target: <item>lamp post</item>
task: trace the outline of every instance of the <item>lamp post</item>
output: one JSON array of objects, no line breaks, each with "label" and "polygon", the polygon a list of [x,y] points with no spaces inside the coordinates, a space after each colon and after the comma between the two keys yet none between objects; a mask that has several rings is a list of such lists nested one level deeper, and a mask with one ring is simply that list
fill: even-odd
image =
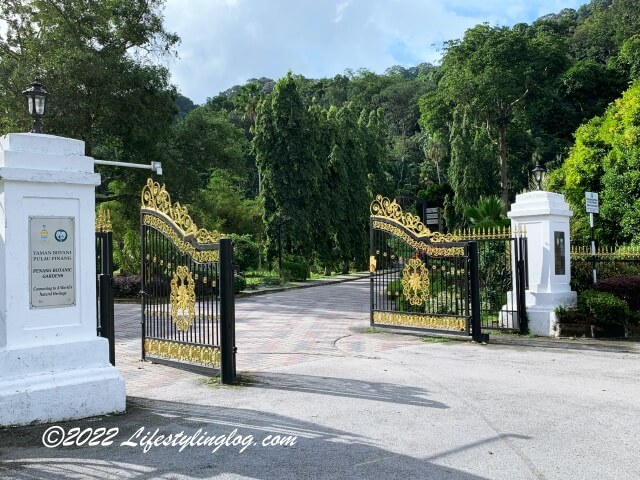
[{"label": "lamp post", "polygon": [[537,190],[540,191],[542,190],[542,183],[546,169],[546,168],[539,163],[538,163],[534,169],[532,171],[535,180],[537,185]]},{"label": "lamp post", "polygon": [[43,87],[39,79],[35,79],[31,84],[30,88],[22,92],[26,96],[28,104],[28,109],[30,114],[33,118],[33,126],[30,133],[43,133],[41,122],[41,118],[44,116],[45,110],[46,99],[49,94]]}]

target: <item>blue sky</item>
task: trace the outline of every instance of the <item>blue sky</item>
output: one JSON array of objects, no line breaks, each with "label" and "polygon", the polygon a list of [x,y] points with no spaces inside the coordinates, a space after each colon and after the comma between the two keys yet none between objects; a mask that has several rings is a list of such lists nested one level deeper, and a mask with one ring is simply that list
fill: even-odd
[{"label": "blue sky", "polygon": [[462,37],[465,30],[479,23],[488,22],[493,25],[511,25],[522,22],[528,23],[545,14],[558,12],[564,8],[577,8],[587,0],[484,0],[480,2],[459,0],[167,0],[164,14],[166,28],[178,34],[182,40],[178,48],[178,58],[169,60],[167,65],[172,74],[172,81],[184,95],[199,103],[237,84],[242,84],[251,78],[267,77],[275,79],[282,77],[288,70],[312,78],[332,77],[349,69],[356,70],[364,68],[380,73],[393,65],[412,66],[422,62],[438,63],[444,41]]}]

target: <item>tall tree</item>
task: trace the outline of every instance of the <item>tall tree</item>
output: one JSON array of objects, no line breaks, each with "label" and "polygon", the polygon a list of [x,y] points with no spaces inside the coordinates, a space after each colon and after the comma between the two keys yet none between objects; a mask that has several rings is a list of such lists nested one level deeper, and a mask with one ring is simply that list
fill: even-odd
[{"label": "tall tree", "polygon": [[[159,159],[159,140],[166,136],[177,111],[175,104],[176,90],[170,85],[168,70],[153,61],[171,53],[179,37],[166,31],[162,23],[163,0],[114,0],[99,2],[88,0],[7,0],[0,3],[0,21],[6,24],[6,34],[0,41],[0,132],[27,131],[29,121],[25,113],[24,97],[21,92],[33,78],[39,77],[51,94],[43,124],[47,133],[79,139],[85,142],[86,153],[97,158],[144,163]],[[105,168],[99,198],[119,198],[124,204],[122,217],[134,224],[137,220],[138,191],[144,180],[144,174],[123,169]]]},{"label": "tall tree", "polygon": [[527,26],[517,25],[512,28],[491,26],[483,24],[468,30],[462,40],[455,40],[447,43],[441,69],[442,77],[438,85],[440,92],[437,98],[450,105],[464,106],[472,128],[484,128],[489,138],[496,144],[500,175],[501,198],[506,206],[510,202],[508,135],[510,125],[526,105],[528,97],[538,88],[555,77],[566,66],[566,57],[558,42],[550,33],[542,32],[532,36]]},{"label": "tall tree", "polygon": [[310,193],[317,190],[321,176],[321,166],[316,162],[309,145],[308,139],[311,132],[308,112],[299,94],[294,76],[290,73],[277,82],[273,93],[260,102],[258,109],[258,120],[254,142],[257,163],[262,176],[264,203],[264,216],[269,253],[275,255],[279,224],[287,219],[291,220],[287,227],[287,242],[289,252],[309,258],[313,249],[312,240],[312,221],[316,206]]},{"label": "tall tree", "polygon": [[136,160],[141,144],[158,137],[170,122],[175,112],[175,90],[169,86],[167,70],[150,62],[151,55],[170,54],[179,38],[163,29],[161,13],[162,0],[115,0],[108,2],[97,2],[86,0],[8,0],[0,4],[0,20],[7,23],[6,37],[0,40],[0,74],[4,80],[0,85],[0,101],[1,105],[0,129],[5,132],[10,128],[24,127],[26,122],[21,92],[30,80],[38,75],[53,94],[46,120],[47,132],[85,140],[88,154],[99,144],[105,144],[122,159]]}]

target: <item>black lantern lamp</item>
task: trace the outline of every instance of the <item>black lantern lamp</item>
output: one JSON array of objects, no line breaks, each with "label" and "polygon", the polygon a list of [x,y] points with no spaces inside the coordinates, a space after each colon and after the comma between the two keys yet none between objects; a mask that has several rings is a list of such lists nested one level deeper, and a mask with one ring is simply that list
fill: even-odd
[{"label": "black lantern lamp", "polygon": [[31,133],[43,133],[41,122],[41,118],[44,116],[46,99],[49,94],[42,86],[42,84],[39,79],[35,79],[31,84],[30,88],[22,92],[27,98],[29,112],[33,119],[33,125]]},{"label": "black lantern lamp", "polygon": [[547,169],[538,162],[536,166],[532,171],[535,180],[537,184],[538,190],[539,191],[543,190],[542,189],[542,183],[544,175]]}]

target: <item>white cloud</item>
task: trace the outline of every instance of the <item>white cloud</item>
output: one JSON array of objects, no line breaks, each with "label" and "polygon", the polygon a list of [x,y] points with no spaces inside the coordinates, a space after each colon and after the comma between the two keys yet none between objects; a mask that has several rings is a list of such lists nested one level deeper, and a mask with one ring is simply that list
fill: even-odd
[{"label": "white cloud", "polygon": [[492,24],[505,25],[531,21],[541,15],[559,11],[563,8],[576,8],[587,0],[515,0],[507,3],[501,0],[486,0],[472,3],[460,0],[166,0],[165,23],[168,30],[176,32],[183,40],[178,49],[180,58],[169,63],[173,81],[185,95],[198,103],[250,78],[267,77],[278,79],[289,70],[312,78],[331,77],[346,70],[364,68],[380,72],[393,65],[414,65],[420,62],[435,62],[441,57],[438,48],[444,41],[461,37],[465,30],[486,20]]},{"label": "white cloud", "polygon": [[340,22],[342,19],[344,10],[348,7],[349,3],[347,2],[340,2],[336,7],[336,15],[333,21],[336,23]]}]

